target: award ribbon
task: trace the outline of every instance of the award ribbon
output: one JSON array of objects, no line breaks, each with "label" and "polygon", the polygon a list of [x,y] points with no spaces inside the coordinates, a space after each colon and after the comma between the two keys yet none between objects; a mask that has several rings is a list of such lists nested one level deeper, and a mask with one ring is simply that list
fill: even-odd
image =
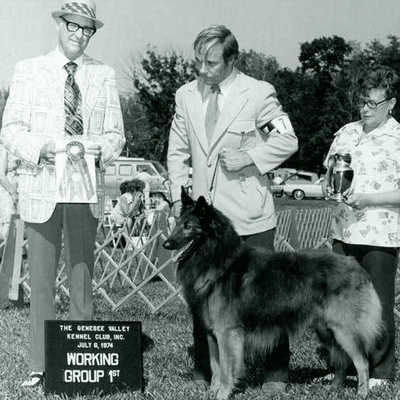
[{"label": "award ribbon", "polygon": [[64,189],[60,188],[61,194],[65,196],[69,191],[69,197],[71,200],[75,197],[80,198],[82,193],[82,184],[85,191],[87,200],[89,200],[95,193],[85,157],[85,149],[83,143],[76,141],[70,141],[66,146],[67,163],[64,171],[64,175],[66,179],[66,187]]}]

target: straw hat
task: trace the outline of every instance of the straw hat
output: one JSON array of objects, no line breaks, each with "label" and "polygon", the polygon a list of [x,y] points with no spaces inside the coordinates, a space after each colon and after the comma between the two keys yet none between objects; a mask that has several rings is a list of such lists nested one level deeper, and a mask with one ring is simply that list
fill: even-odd
[{"label": "straw hat", "polygon": [[95,24],[96,29],[101,28],[104,24],[100,21],[96,19],[96,5],[94,0],[88,0],[70,1],[66,0],[61,8],[61,10],[52,12],[53,18],[57,18],[66,15],[76,15],[84,17],[93,20]]}]

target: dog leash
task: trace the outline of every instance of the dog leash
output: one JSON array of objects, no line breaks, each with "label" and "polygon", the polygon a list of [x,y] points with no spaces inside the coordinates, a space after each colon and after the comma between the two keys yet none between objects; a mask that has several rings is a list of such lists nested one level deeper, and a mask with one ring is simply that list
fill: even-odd
[{"label": "dog leash", "polygon": [[210,186],[208,192],[208,199],[210,204],[214,203],[213,202],[211,196],[213,189],[214,189],[216,176],[217,169],[219,162],[220,158],[220,154],[218,154],[217,159],[213,173],[213,174]]}]

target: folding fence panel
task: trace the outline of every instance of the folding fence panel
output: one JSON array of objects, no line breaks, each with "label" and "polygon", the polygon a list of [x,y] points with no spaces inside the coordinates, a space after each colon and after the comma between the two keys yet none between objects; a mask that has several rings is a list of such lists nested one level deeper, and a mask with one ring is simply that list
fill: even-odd
[{"label": "folding fence panel", "polygon": [[[186,303],[181,293],[181,289],[175,278],[175,270],[180,253],[167,251],[161,246],[168,235],[167,216],[159,210],[149,214],[144,214],[136,220],[131,229],[126,225],[117,227],[110,220],[108,215],[99,223],[95,251],[95,271],[93,279],[93,287],[94,293],[102,296],[113,310],[117,310],[134,296],[140,298],[150,309],[153,314],[173,299],[177,299],[184,304]],[[290,251],[310,249],[331,249],[329,238],[332,211],[329,207],[320,209],[298,209],[282,210],[277,213],[277,225],[274,244],[277,251]],[[4,246],[3,258],[0,267],[0,276],[9,278],[0,280],[0,293],[7,293],[10,300],[21,303],[21,296],[28,300],[30,296],[28,265],[28,250],[24,232],[24,223],[15,216],[10,225],[9,239]],[[56,280],[56,285],[58,296],[64,295],[69,296],[64,259],[62,255]],[[400,302],[400,284],[397,284],[396,303]],[[151,283],[156,282],[161,289],[154,293]],[[394,312],[400,319],[400,312],[395,308]]]}]

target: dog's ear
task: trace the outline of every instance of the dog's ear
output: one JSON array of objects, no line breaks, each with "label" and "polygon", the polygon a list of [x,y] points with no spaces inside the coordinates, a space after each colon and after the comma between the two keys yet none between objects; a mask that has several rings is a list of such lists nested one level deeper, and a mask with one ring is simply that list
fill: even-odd
[{"label": "dog's ear", "polygon": [[195,212],[197,216],[201,219],[205,219],[203,218],[205,217],[208,205],[206,199],[203,197],[205,196],[200,196],[197,201],[196,203]]},{"label": "dog's ear", "polygon": [[181,194],[182,208],[186,208],[194,204],[194,203],[193,199],[189,196],[184,186],[181,186]]}]

